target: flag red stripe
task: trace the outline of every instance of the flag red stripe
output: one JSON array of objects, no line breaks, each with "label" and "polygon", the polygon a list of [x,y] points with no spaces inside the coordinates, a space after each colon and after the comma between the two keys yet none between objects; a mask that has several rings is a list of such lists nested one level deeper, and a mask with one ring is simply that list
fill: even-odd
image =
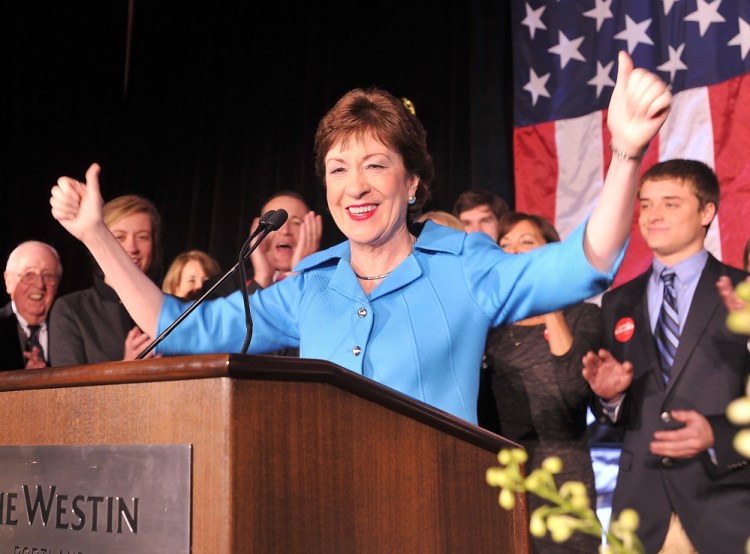
[{"label": "flag red stripe", "polygon": [[537,214],[555,222],[555,196],[558,177],[557,149],[555,142],[555,122],[550,122],[541,124],[514,129],[514,161],[516,188],[515,206],[517,211]]},{"label": "flag red stripe", "polygon": [[750,165],[747,160],[750,155],[750,129],[747,124],[750,120],[750,76],[746,74],[716,85],[708,87],[710,107],[713,121],[715,170],[720,180],[721,192],[719,211],[719,219],[723,262],[742,268],[742,257],[746,241],[750,238]]}]

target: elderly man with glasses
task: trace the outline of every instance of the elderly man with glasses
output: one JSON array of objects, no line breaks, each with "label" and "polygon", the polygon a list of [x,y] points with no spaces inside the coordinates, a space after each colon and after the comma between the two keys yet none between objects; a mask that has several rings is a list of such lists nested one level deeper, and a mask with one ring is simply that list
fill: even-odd
[{"label": "elderly man with glasses", "polygon": [[47,325],[47,318],[57,292],[62,272],[59,256],[55,249],[49,245],[39,241],[27,241],[16,247],[9,256],[4,274],[6,289],[12,301],[0,309],[0,370],[7,370],[29,368],[39,368],[47,366],[47,355],[49,340]]}]

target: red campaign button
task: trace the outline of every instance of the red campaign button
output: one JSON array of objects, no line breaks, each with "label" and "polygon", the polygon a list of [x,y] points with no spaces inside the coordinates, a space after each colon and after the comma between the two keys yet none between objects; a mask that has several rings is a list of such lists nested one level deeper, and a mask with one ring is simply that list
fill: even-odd
[{"label": "red campaign button", "polygon": [[620,319],[617,323],[614,330],[614,335],[616,339],[620,342],[626,342],[630,340],[633,336],[635,327],[633,319],[629,317],[625,317]]}]

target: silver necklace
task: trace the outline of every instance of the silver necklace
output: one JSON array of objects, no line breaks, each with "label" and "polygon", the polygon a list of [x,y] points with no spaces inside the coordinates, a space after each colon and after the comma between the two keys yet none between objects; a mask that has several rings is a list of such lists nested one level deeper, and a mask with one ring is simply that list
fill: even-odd
[{"label": "silver necklace", "polygon": [[[370,281],[379,280],[383,279],[392,273],[393,270],[380,275],[372,276],[363,276],[356,273],[352,268],[353,273],[358,279],[366,281]],[[409,235],[411,241],[412,247],[415,243],[417,238],[412,235]]]},{"label": "silver necklace", "polygon": [[367,281],[371,281],[383,279],[388,276],[391,272],[391,271],[388,272],[380,275],[374,276],[362,276],[354,272],[355,276],[359,279]]}]

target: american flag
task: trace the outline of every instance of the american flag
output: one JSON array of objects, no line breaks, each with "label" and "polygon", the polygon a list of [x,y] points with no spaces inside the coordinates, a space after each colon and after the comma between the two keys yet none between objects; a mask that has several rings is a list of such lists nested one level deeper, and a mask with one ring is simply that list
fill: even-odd
[{"label": "american flag", "polygon": [[[673,111],[643,158],[643,171],[658,161],[676,158],[700,159],[715,169],[721,184],[720,210],[706,240],[706,248],[724,262],[741,267],[745,242],[750,236],[750,32],[750,0],[513,0],[514,78],[514,155],[517,210],[546,216],[564,237],[587,216],[598,196],[611,156],[605,115],[616,77],[617,51],[629,51],[636,67],[649,69],[673,86]],[[630,245],[614,286],[630,280],[648,267],[652,258],[637,229],[636,212]]]}]

